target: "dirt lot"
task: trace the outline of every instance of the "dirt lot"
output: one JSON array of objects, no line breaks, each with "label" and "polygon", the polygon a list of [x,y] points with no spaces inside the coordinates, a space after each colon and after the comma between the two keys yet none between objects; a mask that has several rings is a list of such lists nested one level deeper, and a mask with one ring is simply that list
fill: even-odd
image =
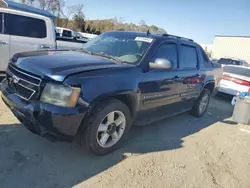
[{"label": "dirt lot", "polygon": [[205,117],[198,119],[186,114],[174,117],[151,125],[146,127],[136,127],[132,128],[130,137],[126,145],[121,149],[105,157],[100,157],[94,156],[76,144],[62,143],[53,143],[37,136],[27,131],[14,117],[0,100],[0,188],[21,188],[36,187],[41,188],[52,187],[50,188],[65,187],[109,187],[140,187],[152,187],[191,188],[195,187],[200,188],[223,187],[227,188],[250,187],[250,130],[249,126],[236,124],[229,120],[233,109],[229,101],[222,98],[214,98]]}]

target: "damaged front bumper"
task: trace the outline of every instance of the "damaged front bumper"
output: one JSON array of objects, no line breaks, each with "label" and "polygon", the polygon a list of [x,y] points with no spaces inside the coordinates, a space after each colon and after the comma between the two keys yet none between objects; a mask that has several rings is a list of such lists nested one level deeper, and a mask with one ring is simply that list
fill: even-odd
[{"label": "damaged front bumper", "polygon": [[72,141],[76,135],[86,113],[88,112],[89,108],[84,106],[77,106],[74,108],[70,108],[60,107],[50,104],[42,103],[39,101],[33,101],[29,102],[19,97],[14,93],[11,90],[8,86],[8,83],[4,83],[4,80],[1,85],[2,97],[4,102],[10,109],[20,122],[29,130],[34,133],[44,137],[50,140],[65,141]]}]

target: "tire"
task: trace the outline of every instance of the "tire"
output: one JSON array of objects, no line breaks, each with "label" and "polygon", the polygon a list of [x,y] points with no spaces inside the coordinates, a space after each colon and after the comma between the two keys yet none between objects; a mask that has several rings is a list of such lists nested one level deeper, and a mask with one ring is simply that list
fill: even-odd
[{"label": "tire", "polygon": [[[211,93],[210,90],[209,90],[205,88],[205,89],[204,88],[196,102],[196,103],[192,109],[191,112],[192,115],[194,115],[195,117],[202,117],[206,113],[210,101],[210,98],[211,98]],[[206,105],[203,102],[205,102],[203,101],[205,97],[207,97]],[[201,110],[201,106],[203,106],[203,109]],[[204,107],[203,105],[205,105]],[[202,103],[203,103],[203,104]]]},{"label": "tire", "polygon": [[[81,138],[85,140],[86,147],[92,152],[97,155],[105,155],[111,152],[120,147],[128,133],[131,126],[131,114],[129,108],[125,104],[118,100],[112,98],[108,100],[102,102],[93,107],[86,117],[84,121],[84,126],[88,126]],[[114,114],[114,119],[117,118],[116,121],[120,118],[121,119],[125,118],[125,124],[124,122],[118,126],[108,122],[111,114]],[[110,142],[110,145],[106,144],[102,144],[105,143],[100,139],[108,137],[105,135],[109,135],[109,137],[106,142],[106,143]],[[103,132],[99,132],[104,126],[109,127]],[[116,138],[120,138],[117,140],[113,140],[113,136],[116,131]],[[121,132],[121,136],[117,133]],[[102,123],[106,121],[108,123]]]}]

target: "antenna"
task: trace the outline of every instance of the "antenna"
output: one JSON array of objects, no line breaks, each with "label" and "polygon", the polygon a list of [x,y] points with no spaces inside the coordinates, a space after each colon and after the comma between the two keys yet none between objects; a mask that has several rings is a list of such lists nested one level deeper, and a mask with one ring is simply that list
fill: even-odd
[{"label": "antenna", "polygon": [[149,30],[147,31],[147,35],[150,35],[151,34]]}]

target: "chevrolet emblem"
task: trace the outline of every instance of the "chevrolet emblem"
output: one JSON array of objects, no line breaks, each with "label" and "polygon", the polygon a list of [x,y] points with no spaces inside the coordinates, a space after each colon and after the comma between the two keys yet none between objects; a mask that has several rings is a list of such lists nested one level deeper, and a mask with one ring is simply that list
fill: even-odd
[{"label": "chevrolet emblem", "polygon": [[13,74],[12,79],[13,83],[17,84],[18,82],[19,84],[20,78],[14,75]]}]

